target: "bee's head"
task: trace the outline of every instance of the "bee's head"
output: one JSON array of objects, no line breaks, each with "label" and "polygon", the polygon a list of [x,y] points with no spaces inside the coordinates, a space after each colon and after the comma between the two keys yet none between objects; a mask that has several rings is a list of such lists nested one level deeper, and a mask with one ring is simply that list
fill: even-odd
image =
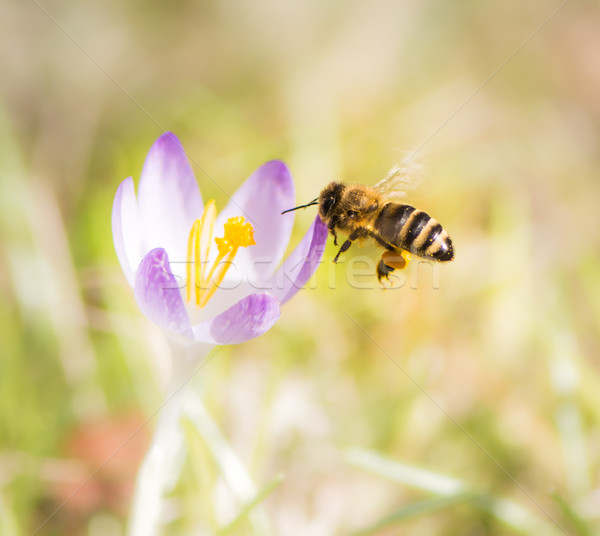
[{"label": "bee's head", "polygon": [[330,218],[338,204],[342,196],[345,186],[343,183],[333,182],[324,188],[320,194],[318,202],[319,208],[319,214],[322,220],[326,222]]}]

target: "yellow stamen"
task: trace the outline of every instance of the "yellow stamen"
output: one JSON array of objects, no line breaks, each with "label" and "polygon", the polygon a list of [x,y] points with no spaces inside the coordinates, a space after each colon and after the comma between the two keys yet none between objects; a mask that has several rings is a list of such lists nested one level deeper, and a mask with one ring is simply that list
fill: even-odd
[{"label": "yellow stamen", "polygon": [[[189,302],[191,298],[191,286],[195,287],[195,302],[198,307],[204,307],[213,295],[223,280],[239,248],[255,245],[252,225],[240,216],[229,218],[224,225],[224,237],[215,239],[219,254],[209,271],[208,266],[208,259],[217,213],[214,201],[210,200],[207,204],[201,219],[195,221],[191,228],[188,240],[186,273],[187,279],[186,297]],[[192,273],[192,263],[195,267]]]},{"label": "yellow stamen", "polygon": [[207,283],[206,274],[208,267],[208,260],[210,245],[213,235],[217,212],[214,200],[210,200],[205,207],[201,220],[200,227],[200,231],[198,241],[198,245],[196,249],[195,269],[196,293],[196,304],[200,304],[200,291],[205,288]]},{"label": "yellow stamen", "polygon": [[198,305],[202,307],[208,302],[223,280],[227,272],[230,267],[239,247],[246,247],[255,244],[252,225],[240,216],[228,218],[224,225],[224,234],[223,238],[215,238],[219,254],[212,267],[208,275],[207,280],[209,287]]},{"label": "yellow stamen", "polygon": [[189,234],[187,248],[186,276],[186,298],[189,302],[191,297],[192,281],[192,264],[191,260],[195,249],[196,240],[199,230],[200,220],[196,219],[193,224]]},{"label": "yellow stamen", "polygon": [[250,245],[255,245],[252,225],[240,216],[228,218],[224,225],[224,238],[214,238],[220,254],[225,254],[233,248],[246,247]]}]

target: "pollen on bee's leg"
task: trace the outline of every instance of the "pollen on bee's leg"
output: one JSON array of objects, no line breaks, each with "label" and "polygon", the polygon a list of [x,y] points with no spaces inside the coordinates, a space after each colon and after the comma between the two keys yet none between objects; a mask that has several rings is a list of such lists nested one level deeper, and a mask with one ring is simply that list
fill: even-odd
[{"label": "pollen on bee's leg", "polygon": [[397,269],[401,270],[405,269],[408,263],[411,259],[411,254],[405,250],[401,250],[400,253],[393,251],[388,251],[383,252],[381,259],[384,264],[389,267],[393,269]]}]

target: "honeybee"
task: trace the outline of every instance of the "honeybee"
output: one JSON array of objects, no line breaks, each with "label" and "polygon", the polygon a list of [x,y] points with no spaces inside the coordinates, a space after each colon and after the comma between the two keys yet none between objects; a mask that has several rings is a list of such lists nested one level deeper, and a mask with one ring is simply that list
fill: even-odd
[{"label": "honeybee", "polygon": [[411,254],[427,259],[443,262],[451,261],[454,257],[453,244],[447,232],[438,222],[427,213],[412,206],[393,201],[401,193],[397,188],[402,180],[401,168],[394,168],[387,177],[372,187],[359,184],[347,184],[339,182],[332,182],[323,189],[318,197],[309,203],[286,210],[281,214],[318,204],[318,211],[321,218],[334,238],[334,243],[337,247],[337,232],[346,233],[348,237],[341,246],[333,262],[336,263],[340,255],[349,249],[353,242],[370,238],[375,240],[377,244],[385,249],[376,267],[378,280],[389,279],[390,273],[397,269],[404,269]]}]

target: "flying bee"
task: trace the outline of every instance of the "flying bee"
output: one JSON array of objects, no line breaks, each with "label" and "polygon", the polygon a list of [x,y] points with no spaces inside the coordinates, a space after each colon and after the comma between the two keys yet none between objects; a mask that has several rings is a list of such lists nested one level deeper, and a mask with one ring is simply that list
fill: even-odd
[{"label": "flying bee", "polygon": [[412,206],[396,202],[392,200],[400,195],[401,168],[392,169],[388,176],[373,187],[357,184],[346,184],[339,182],[332,182],[323,189],[318,197],[309,203],[285,211],[281,214],[318,204],[318,211],[321,218],[334,238],[334,243],[337,247],[337,231],[348,235],[332,262],[336,263],[340,255],[349,249],[354,241],[372,238],[385,250],[378,263],[376,269],[378,280],[389,279],[389,274],[396,269],[404,269],[411,254],[427,259],[443,262],[451,261],[454,257],[452,241],[444,228],[427,213]]}]

